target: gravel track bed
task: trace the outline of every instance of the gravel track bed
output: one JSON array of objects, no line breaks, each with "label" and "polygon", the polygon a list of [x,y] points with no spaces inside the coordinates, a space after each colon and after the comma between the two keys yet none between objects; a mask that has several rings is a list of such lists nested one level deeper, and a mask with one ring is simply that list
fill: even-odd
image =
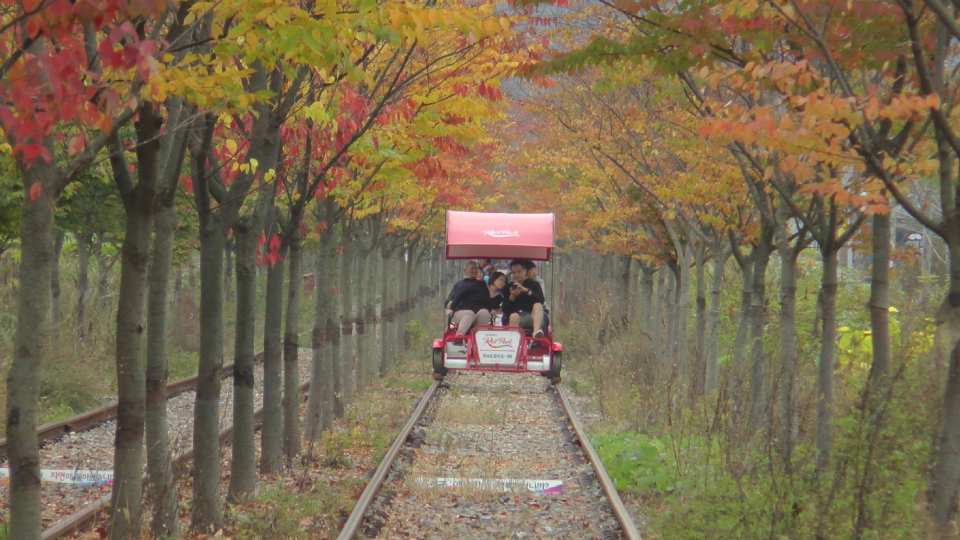
[{"label": "gravel track bed", "polygon": [[[43,445],[40,450],[40,461],[42,469],[112,470],[116,423],[111,420],[86,431],[70,433],[60,439]],[[42,516],[42,527],[48,528],[58,521],[111,492],[110,486],[94,487],[81,487],[75,485],[43,482],[41,486]],[[167,408],[170,442],[176,457],[192,448],[195,391],[188,391],[169,399]],[[220,406],[220,430],[232,425],[233,391],[232,377],[222,380]],[[312,349],[301,348],[299,354],[299,371],[301,383],[309,381],[311,370]],[[255,367],[255,385],[254,390],[255,410],[261,409],[263,397],[263,364],[258,362]],[[5,482],[0,488],[0,522],[6,519],[8,499],[8,486]],[[0,466],[7,467],[7,461],[3,459]]]},{"label": "gravel track bed", "polygon": [[[360,528],[364,538],[622,538],[621,529],[606,499],[548,381],[540,376],[503,373],[452,373],[447,378],[409,438]],[[507,492],[473,486],[441,487],[424,485],[423,479],[437,478],[562,480],[562,493],[533,493],[520,486]]]}]

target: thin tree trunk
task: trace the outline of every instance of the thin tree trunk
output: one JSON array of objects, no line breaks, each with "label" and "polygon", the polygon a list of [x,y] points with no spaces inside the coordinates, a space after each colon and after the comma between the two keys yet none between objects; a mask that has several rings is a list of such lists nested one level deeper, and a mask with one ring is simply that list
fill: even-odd
[{"label": "thin tree trunk", "polygon": [[340,286],[343,308],[343,315],[341,319],[341,362],[342,384],[341,388],[344,404],[352,403],[355,387],[354,355],[355,349],[354,328],[355,314],[354,305],[354,276],[355,248],[352,244],[353,239],[345,239],[341,261]]},{"label": "thin tree trunk", "polygon": [[717,242],[713,250],[714,258],[710,305],[707,316],[705,347],[705,392],[709,393],[717,389],[718,383],[718,354],[719,326],[721,302],[721,294],[724,284],[724,276],[727,261],[730,255],[730,251],[723,242]]},{"label": "thin tree trunk", "polygon": [[344,375],[345,337],[343,332],[345,313],[343,302],[344,293],[343,286],[344,281],[343,274],[348,268],[344,261],[347,257],[341,248],[345,241],[341,240],[340,245],[333,251],[337,253],[337,257],[333,262],[332,270],[330,275],[331,287],[334,292],[330,298],[330,306],[332,318],[328,327],[333,339],[332,357],[333,397],[333,408],[334,418],[341,418],[345,411],[344,394]]},{"label": "thin tree trunk", "polygon": [[228,499],[233,502],[243,501],[252,495],[256,487],[256,456],[254,414],[254,355],[256,300],[256,249],[259,227],[255,226],[256,220],[244,217],[234,228],[235,234],[236,256],[235,263],[237,284],[235,341],[233,379],[233,409],[232,454]]},{"label": "thin tree trunk", "polygon": [[872,266],[871,295],[869,303],[871,318],[871,337],[873,357],[869,377],[871,394],[877,395],[882,391],[885,379],[889,371],[890,361],[889,296],[890,225],[890,213],[882,214],[877,213],[872,218],[872,251],[873,255]]},{"label": "thin tree trunk", "polygon": [[868,424],[868,451],[859,485],[857,500],[857,514],[853,536],[856,539],[862,538],[864,531],[873,529],[874,525],[866,500],[873,494],[874,472],[877,464],[871,458],[880,427],[880,405],[887,386],[887,376],[890,364],[889,297],[890,215],[877,213],[872,218],[872,267],[871,294],[869,305],[871,316],[871,337],[873,357],[864,398],[864,417]]},{"label": "thin tree trunk", "polygon": [[[669,338],[664,322],[667,316],[666,312],[667,308],[667,292],[666,294],[669,265],[661,267],[656,276],[655,303],[652,310],[651,319],[652,336],[654,341],[654,349],[663,364],[668,364],[671,360],[667,357]],[[582,293],[578,290],[578,294]]]},{"label": "thin tree trunk", "polygon": [[177,536],[177,494],[172,471],[167,416],[167,391],[168,365],[166,349],[167,337],[167,299],[172,257],[173,240],[176,227],[175,205],[162,203],[155,217],[155,233],[149,273],[147,356],[146,377],[146,442],[149,485],[153,511],[151,529],[153,536],[160,538]]},{"label": "thin tree trunk", "polygon": [[136,187],[131,182],[118,137],[112,147],[110,162],[123,194],[126,224],[122,249],[121,272],[116,324],[116,363],[118,400],[114,460],[114,472],[109,533],[111,538],[136,538],[140,537],[143,475],[146,395],[146,378],[143,343],[146,320],[147,270],[158,176],[159,132],[163,120],[151,104],[142,104],[139,109],[139,118],[136,123],[138,176]]},{"label": "thin tree trunk", "polygon": [[753,293],[753,253],[743,261],[737,260],[741,273],[741,297],[737,332],[735,337],[733,355],[733,365],[738,374],[745,371],[746,361],[747,342],[750,326],[750,309]]},{"label": "thin tree trunk", "polygon": [[821,285],[823,313],[823,325],[818,373],[817,414],[816,444],[817,450],[817,472],[824,472],[829,464],[832,446],[832,420],[833,372],[836,361],[836,296],[838,285],[837,251],[826,245],[822,253],[823,271]]},{"label": "thin tree trunk", "polygon": [[640,284],[640,293],[642,329],[649,336],[654,337],[653,323],[655,314],[654,295],[654,275],[656,270],[652,267],[646,265],[642,265],[642,276]]},{"label": "thin tree trunk", "polygon": [[272,474],[278,472],[283,464],[283,415],[284,409],[282,405],[282,345],[281,341],[283,309],[283,289],[284,273],[282,261],[267,270],[266,304],[263,341],[264,345],[263,356],[264,376],[263,424],[261,432],[261,446],[260,469],[263,474]]},{"label": "thin tree trunk", "polygon": [[355,309],[357,326],[357,361],[356,365],[358,389],[364,388],[369,382],[369,365],[370,345],[368,327],[370,321],[368,317],[370,308],[369,303],[371,298],[370,279],[372,275],[369,253],[366,249],[365,243],[361,243],[363,249],[358,253],[357,272],[355,287],[357,304]]},{"label": "thin tree trunk", "polygon": [[383,346],[381,363],[384,371],[390,369],[394,364],[396,356],[396,335],[395,331],[397,316],[398,293],[397,295],[398,269],[396,251],[389,247],[384,247],[385,274],[384,278],[385,302],[385,312],[383,318]]},{"label": "thin tree trunk", "polygon": [[[10,468],[8,538],[39,540],[41,536],[40,474],[37,429],[37,408],[40,370],[49,353],[51,296],[48,288],[53,262],[53,228],[55,196],[49,187],[56,173],[53,166],[39,160],[23,171],[24,193],[20,224],[21,254],[19,280],[22,285],[18,290],[17,325],[12,364],[7,375],[6,426],[8,463]],[[34,182],[42,182],[39,196],[31,201],[30,192]]]},{"label": "thin tree trunk", "polygon": [[750,419],[750,424],[752,431],[765,424],[764,420],[767,414],[767,394],[765,379],[764,331],[766,323],[766,314],[765,276],[771,253],[770,245],[762,242],[755,254],[750,309],[751,314],[750,320],[751,366],[750,391],[751,400]]},{"label": "thin tree trunk", "polygon": [[375,329],[375,337],[374,358],[376,362],[377,372],[381,377],[386,373],[387,365],[384,361],[385,355],[384,347],[385,343],[384,336],[384,311],[386,307],[387,298],[386,291],[387,277],[386,273],[387,269],[387,265],[381,241],[380,246],[375,252],[376,260],[375,283],[377,294],[377,300],[375,308],[374,318],[376,322]]},{"label": "thin tree trunk", "polygon": [[289,272],[288,297],[283,348],[284,376],[283,413],[283,449],[287,459],[292,461],[300,451],[301,438],[299,416],[300,395],[299,364],[299,316],[302,286],[302,242],[295,228],[289,242]]},{"label": "thin tree trunk", "polygon": [[220,472],[220,456],[219,431],[221,380],[223,365],[223,258],[225,238],[222,224],[217,214],[201,215],[200,246],[201,253],[200,268],[201,294],[200,319],[201,324],[197,391],[195,399],[193,443],[194,452],[193,469],[193,501],[191,525],[194,530],[206,532],[218,530],[222,521],[222,511],[219,494]]},{"label": "thin tree trunk", "polygon": [[225,266],[224,283],[225,297],[228,298],[233,292],[232,286],[234,279],[234,244],[232,241],[228,241],[225,246],[224,255]]},{"label": "thin tree trunk", "polygon": [[92,234],[88,232],[82,232],[77,235],[78,249],[78,265],[77,296],[75,312],[75,330],[77,335],[82,338],[85,336],[86,301],[89,294],[89,279],[90,255],[92,244]]},{"label": "thin tree trunk", "polygon": [[53,259],[53,265],[51,271],[52,322],[53,338],[55,340],[60,330],[59,326],[62,320],[61,295],[60,268],[61,256],[65,238],[64,232],[60,229],[56,229],[54,244]]},{"label": "thin tree trunk", "polygon": [[335,331],[332,326],[332,319],[335,312],[332,303],[337,295],[333,290],[336,264],[332,235],[325,231],[321,236],[315,273],[315,299],[314,312],[312,364],[310,386],[308,393],[308,403],[304,429],[306,439],[311,443],[317,440],[321,432],[330,426],[333,415],[333,379],[332,352]]},{"label": "thin tree trunk", "polygon": [[696,330],[695,334],[696,360],[696,366],[692,373],[692,387],[694,396],[702,396],[705,390],[706,382],[706,353],[707,306],[706,295],[707,288],[705,267],[706,263],[706,243],[701,241],[697,245],[695,249],[696,281]]},{"label": "thin tree trunk", "polygon": [[633,303],[633,286],[631,278],[632,257],[628,255],[619,257],[623,262],[623,267],[620,275],[621,305],[621,317],[620,324],[622,328],[626,328],[631,320],[631,314]]},{"label": "thin tree trunk", "polygon": [[794,387],[796,376],[797,341],[796,334],[796,261],[797,253],[787,242],[783,242],[779,250],[781,266],[780,287],[780,316],[779,355],[781,386],[780,401],[781,432],[780,437],[782,458],[788,471],[791,467],[795,426],[794,421]]},{"label": "thin tree trunk", "polygon": [[681,379],[685,384],[690,384],[692,369],[689,348],[689,340],[688,325],[690,313],[690,261],[690,246],[686,243],[682,250],[678,276],[679,284],[676,291],[677,296],[676,305],[677,312],[676,317],[676,332],[675,337],[677,345],[676,352],[680,367]]}]

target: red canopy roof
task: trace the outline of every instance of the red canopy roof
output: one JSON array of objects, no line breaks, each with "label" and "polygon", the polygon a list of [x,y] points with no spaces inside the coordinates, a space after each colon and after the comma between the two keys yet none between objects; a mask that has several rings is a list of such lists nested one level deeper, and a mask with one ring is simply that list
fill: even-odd
[{"label": "red canopy roof", "polygon": [[452,211],[448,210],[446,220],[446,255],[448,259],[491,258],[509,259],[516,258],[524,258],[534,260],[549,260],[553,246],[554,218],[553,213],[531,214],[491,213]]}]

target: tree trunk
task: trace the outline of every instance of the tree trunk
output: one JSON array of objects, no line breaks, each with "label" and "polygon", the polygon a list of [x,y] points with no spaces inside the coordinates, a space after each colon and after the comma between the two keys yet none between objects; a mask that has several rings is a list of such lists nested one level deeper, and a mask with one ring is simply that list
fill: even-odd
[{"label": "tree trunk", "polygon": [[346,316],[344,306],[344,279],[343,274],[349,269],[344,260],[348,258],[341,248],[347,242],[341,238],[340,245],[333,250],[337,255],[332,264],[332,271],[330,275],[331,288],[334,292],[330,298],[330,307],[332,319],[327,325],[333,339],[332,355],[333,399],[333,410],[334,418],[341,418],[345,411],[344,394],[344,362],[346,341],[343,329]]},{"label": "tree trunk", "polygon": [[[654,294],[654,304],[651,311],[651,324],[654,349],[663,364],[667,364],[671,361],[667,356],[669,337],[665,326],[667,305],[666,287],[668,276],[669,266],[664,264],[656,274],[656,288]],[[576,291],[580,287],[574,287]],[[580,290],[577,294],[581,294]]]},{"label": "tree trunk", "polygon": [[195,400],[193,443],[194,452],[193,469],[193,502],[191,525],[194,530],[204,532],[217,531],[222,521],[222,512],[219,495],[220,469],[220,458],[219,429],[221,381],[223,361],[223,258],[225,239],[224,230],[218,215],[201,215],[200,244],[201,255],[200,264],[201,298],[200,315],[200,349],[197,387]]},{"label": "tree trunk", "polygon": [[288,297],[283,348],[284,376],[283,413],[283,449],[287,459],[291,461],[299,454],[301,438],[299,416],[300,397],[299,360],[299,318],[302,284],[302,242],[295,228],[289,240],[289,274]]},{"label": "tree trunk", "polygon": [[357,353],[357,389],[364,388],[370,381],[369,366],[370,345],[368,327],[370,321],[368,317],[370,308],[369,303],[371,299],[370,279],[372,275],[372,268],[369,260],[370,256],[366,249],[366,243],[362,243],[363,247],[362,251],[358,252],[357,273],[355,288],[356,307]]},{"label": "tree trunk", "polygon": [[329,427],[332,422],[334,401],[332,354],[336,331],[333,327],[333,318],[336,312],[334,305],[337,295],[334,290],[336,262],[332,235],[325,231],[321,236],[315,273],[315,301],[314,312],[312,364],[308,403],[304,429],[306,439],[311,443],[317,440],[321,432]]},{"label": "tree trunk", "polygon": [[738,373],[737,378],[739,379],[746,366],[746,360],[747,340],[750,327],[750,309],[753,293],[753,276],[754,266],[752,262],[753,254],[744,261],[737,260],[741,273],[741,298],[738,321],[738,326],[734,344],[733,357],[733,366]]},{"label": "tree trunk", "polygon": [[689,244],[684,244],[681,259],[679,263],[678,286],[676,292],[676,332],[675,336],[676,342],[676,352],[680,367],[681,379],[682,383],[690,384],[692,369],[689,348],[689,339],[688,326],[690,311],[690,276],[691,250]]},{"label": "tree trunk", "polygon": [[[148,103],[139,107],[139,118],[136,123],[137,141],[138,182],[131,192],[123,194],[126,219],[125,234],[122,247],[121,272],[116,324],[116,361],[118,400],[114,460],[114,472],[109,533],[111,538],[136,538],[140,537],[142,488],[143,480],[146,391],[146,377],[143,350],[143,337],[146,325],[145,314],[147,287],[147,275],[158,173],[159,133],[162,120],[156,110]],[[130,183],[118,138],[110,159],[116,179],[126,178],[126,182]]]},{"label": "tree trunk", "polygon": [[352,244],[354,240],[345,238],[341,262],[340,287],[342,297],[343,311],[341,322],[341,348],[342,384],[341,388],[344,404],[352,403],[355,387],[355,349],[354,328],[355,315],[354,290],[354,276],[355,248]]},{"label": "tree trunk", "polygon": [[53,265],[51,269],[51,286],[52,308],[52,322],[53,338],[55,340],[60,330],[59,326],[62,320],[61,295],[60,270],[60,263],[65,236],[62,230],[56,229],[54,244],[53,259]]},{"label": "tree trunk", "polygon": [[692,373],[692,396],[703,396],[706,384],[706,331],[707,327],[706,274],[705,270],[706,260],[706,243],[701,241],[697,245],[695,249],[696,281],[696,326],[695,345],[696,349],[695,368]]},{"label": "tree trunk", "polygon": [[[873,494],[874,472],[877,465],[872,458],[881,423],[877,417],[886,385],[890,361],[889,302],[889,284],[890,228],[891,224],[890,215],[877,213],[872,218],[872,265],[871,294],[869,305],[871,316],[871,337],[873,357],[864,396],[864,418],[868,425],[867,445],[868,450],[858,488],[857,503],[857,514],[853,535],[856,540],[862,538],[864,531],[875,528],[867,501]],[[900,331],[908,331],[902,326]]]},{"label": "tree trunk", "polygon": [[838,285],[837,251],[829,246],[824,246],[822,251],[823,271],[821,284],[823,319],[821,346],[818,371],[817,414],[816,444],[817,450],[817,472],[824,472],[829,464],[832,444],[832,400],[833,372],[836,361],[836,296]]},{"label": "tree trunk", "polygon": [[385,312],[383,318],[383,343],[381,364],[384,371],[390,369],[394,364],[396,352],[395,330],[396,322],[398,297],[397,293],[398,273],[398,268],[395,250],[389,247],[383,247],[385,269],[384,286]]},{"label": "tree trunk", "polygon": [[878,214],[872,216],[872,251],[873,255],[872,266],[871,293],[869,304],[871,317],[871,336],[873,357],[869,377],[869,390],[872,395],[878,395],[882,392],[890,364],[889,296],[890,225],[890,214]]},{"label": "tree trunk", "polygon": [[224,257],[225,265],[224,282],[225,298],[228,298],[233,292],[232,288],[234,272],[234,249],[233,242],[229,241],[225,244]]},{"label": "tree trunk", "polygon": [[167,317],[167,301],[176,218],[174,205],[161,204],[155,217],[155,233],[149,273],[147,358],[146,375],[146,442],[149,485],[153,511],[151,529],[153,536],[160,538],[177,536],[177,493],[172,471],[167,416],[167,393],[168,365],[166,349],[167,337],[166,323]]},{"label": "tree trunk", "polygon": [[796,334],[796,258],[798,254],[784,241],[779,249],[781,266],[780,287],[780,316],[779,355],[781,387],[780,400],[781,431],[780,436],[782,458],[789,472],[791,465],[795,427],[794,420],[794,386],[796,378],[797,341]]},{"label": "tree trunk", "polygon": [[626,328],[631,320],[631,315],[632,307],[634,303],[632,294],[633,292],[633,283],[631,279],[632,257],[628,255],[618,257],[622,260],[623,266],[620,276],[621,302],[621,317],[620,324],[622,328]]},{"label": "tree trunk", "polygon": [[649,336],[654,337],[653,323],[655,314],[654,297],[654,276],[656,269],[646,265],[642,265],[642,276],[640,284],[640,299],[642,306],[641,318],[643,331]]},{"label": "tree trunk", "polygon": [[[50,337],[50,310],[51,296],[48,288],[53,262],[53,228],[55,195],[49,187],[56,173],[52,166],[39,160],[23,171],[24,185],[24,200],[21,211],[20,230],[21,247],[17,315],[17,326],[12,364],[7,375],[6,426],[8,463],[10,468],[8,538],[38,540],[41,536],[40,474],[37,429],[37,405],[39,394],[39,376],[43,362],[49,353]],[[42,182],[39,197],[31,201],[30,193],[33,183]]]},{"label": "tree trunk", "polygon": [[764,331],[766,323],[766,314],[765,276],[771,253],[770,245],[764,241],[757,249],[755,253],[750,309],[751,376],[750,381],[750,394],[751,398],[750,423],[751,431],[755,430],[764,424],[764,420],[767,415],[767,395],[765,380]]},{"label": "tree trunk", "polygon": [[376,322],[375,327],[375,336],[374,357],[376,364],[376,370],[379,376],[383,376],[386,372],[387,366],[384,360],[385,356],[384,349],[384,310],[386,306],[386,285],[387,281],[386,270],[386,262],[384,252],[382,247],[383,241],[381,241],[381,245],[375,252],[376,261],[375,282],[375,286],[377,291],[374,318]]},{"label": "tree trunk", "polygon": [[261,446],[260,469],[263,474],[272,474],[278,472],[283,464],[283,444],[282,367],[282,345],[281,341],[283,309],[283,266],[282,261],[268,268],[265,308],[263,364],[264,368],[264,376],[263,423],[261,433]]},{"label": "tree trunk", "polygon": [[75,312],[75,330],[78,337],[83,338],[85,335],[85,309],[89,288],[89,278],[90,256],[92,244],[92,234],[88,232],[83,232],[77,235],[78,249],[78,263],[77,296]]},{"label": "tree trunk", "polygon": [[724,284],[724,276],[727,261],[730,255],[730,251],[723,242],[718,242],[713,249],[714,257],[710,307],[707,316],[705,347],[705,392],[710,393],[718,388],[718,354],[719,326],[721,302],[721,294]]},{"label": "tree trunk", "polygon": [[237,287],[235,339],[233,378],[233,409],[232,454],[228,499],[233,502],[243,501],[252,495],[256,487],[256,453],[254,415],[254,374],[256,306],[256,249],[260,227],[255,226],[256,220],[248,217],[240,220],[234,229],[236,250],[235,262]]}]

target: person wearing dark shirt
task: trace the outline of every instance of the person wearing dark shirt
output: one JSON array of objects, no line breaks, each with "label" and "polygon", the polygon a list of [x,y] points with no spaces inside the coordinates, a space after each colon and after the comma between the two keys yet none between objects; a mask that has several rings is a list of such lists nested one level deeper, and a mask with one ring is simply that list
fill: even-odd
[{"label": "person wearing dark shirt", "polygon": [[545,322],[544,311],[545,296],[542,288],[536,280],[529,277],[528,269],[532,262],[524,260],[513,260],[510,266],[513,279],[507,296],[503,304],[503,321],[510,326],[517,326],[530,329],[535,337],[541,337],[544,333],[543,327]]},{"label": "person wearing dark shirt", "polygon": [[452,323],[457,329],[456,336],[463,337],[475,323],[484,324],[490,324],[491,316],[489,308],[490,302],[490,293],[487,286],[480,277],[479,267],[475,261],[468,261],[465,267],[464,278],[455,284],[448,296],[445,306]]},{"label": "person wearing dark shirt", "polygon": [[506,291],[507,279],[505,273],[498,271],[494,271],[489,277],[489,281],[488,288],[490,297],[488,307],[492,315],[496,313],[498,317],[506,297]]}]

